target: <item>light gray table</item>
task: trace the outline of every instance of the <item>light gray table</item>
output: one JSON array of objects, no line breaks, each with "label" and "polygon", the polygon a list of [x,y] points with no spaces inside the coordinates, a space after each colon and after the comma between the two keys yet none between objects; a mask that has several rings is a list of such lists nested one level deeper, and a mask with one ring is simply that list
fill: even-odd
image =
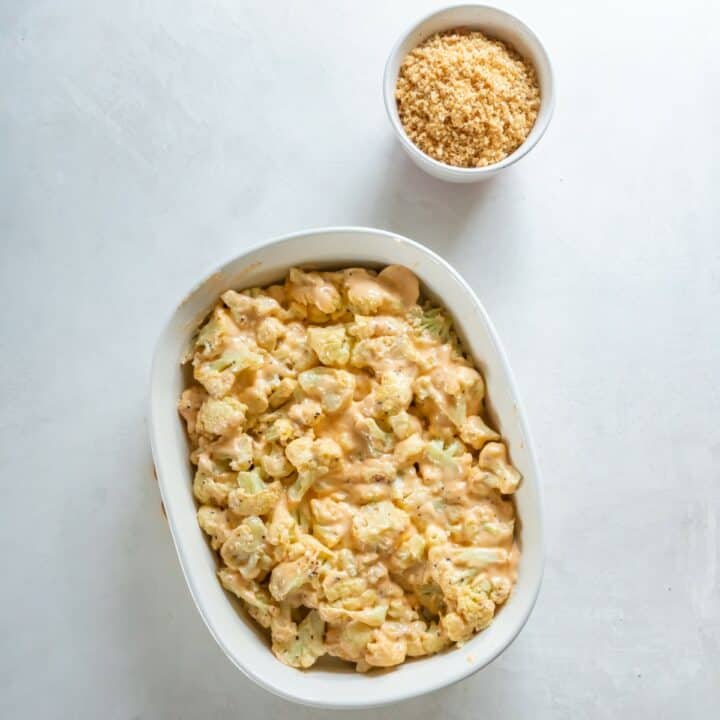
[{"label": "light gray table", "polygon": [[250,243],[304,227],[356,223],[392,229],[426,243],[461,269],[496,321],[524,396],[544,472],[549,560],[535,615],[511,649],[486,670],[455,687],[398,707],[352,716],[399,720],[523,718],[711,717],[720,703],[720,594],[718,579],[720,472],[720,57],[715,49],[720,7],[709,2],[513,2],[511,7],[544,37],[557,71],[558,106],[548,134],[531,156],[493,183],[474,187],[447,186],[419,174],[394,142],[381,105],[380,79],[386,53],[402,29],[436,2],[243,2],[239,0],[134,0],[126,2],[6,0],[0,4],[0,349],[0,456],[2,461],[0,715],[4,718],[309,718],[334,716],[292,706],[257,689],[229,664],[204,628],[184,585],[153,482],[145,419],[149,366],[155,335],[174,304],[202,273]]}]

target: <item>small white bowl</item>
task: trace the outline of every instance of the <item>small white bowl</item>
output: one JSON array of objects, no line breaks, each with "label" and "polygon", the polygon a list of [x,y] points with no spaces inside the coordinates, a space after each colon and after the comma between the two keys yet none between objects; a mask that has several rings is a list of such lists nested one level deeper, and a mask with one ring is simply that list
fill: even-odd
[{"label": "small white bowl", "polygon": [[[407,699],[450,685],[481,669],[508,647],[527,621],[540,588],[544,558],[539,478],[532,445],[511,371],[494,329],[482,305],[467,284],[444,260],[418,243],[384,231],[364,228],[327,228],[296,233],[251,250],[226,263],[195,287],[174,311],[157,342],[152,369],[150,397],[150,436],[160,489],[174,543],[189,590],[208,629],[230,660],[249,678],[266,689],[288,700],[319,707],[343,709],[372,707]],[[306,672],[287,667],[275,658],[263,633],[249,620],[234,597],[224,591],[216,576],[217,560],[197,522],[192,487],[193,474],[185,431],[175,406],[188,378],[179,364],[193,334],[223,292],[281,281],[290,267],[339,268],[358,265],[376,267],[395,263],[407,266],[419,277],[424,294],[448,308],[453,314],[458,332],[485,376],[491,414],[508,445],[513,462],[524,476],[516,497],[521,554],[516,587],[492,624],[463,646],[426,658],[419,658],[388,672],[359,674],[348,664],[320,663]]]},{"label": "small white bowl", "polygon": [[[525,24],[505,11],[485,5],[468,4],[453,6],[434,12],[413,25],[394,46],[386,63],[383,82],[384,100],[389,119],[402,146],[414,162],[422,169],[438,179],[460,183],[481,181],[488,178],[521,159],[536,145],[547,129],[554,107],[554,84],[552,68],[546,51],[536,34]],[[482,168],[460,168],[437,161],[420,150],[410,139],[403,128],[398,112],[395,91],[400,66],[408,53],[433,34],[461,27],[481,31],[490,37],[506,42],[511,46],[535,67],[540,87],[541,104],[534,126],[525,141],[511,154],[499,162]]]}]

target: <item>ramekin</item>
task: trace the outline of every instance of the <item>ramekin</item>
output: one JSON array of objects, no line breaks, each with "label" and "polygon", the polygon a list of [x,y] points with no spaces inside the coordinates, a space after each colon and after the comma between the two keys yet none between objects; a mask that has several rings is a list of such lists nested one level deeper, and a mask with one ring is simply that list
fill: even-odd
[{"label": "ramekin", "polygon": [[[532,150],[547,130],[554,108],[554,78],[549,56],[537,35],[524,23],[506,11],[486,5],[464,4],[449,7],[436,11],[413,24],[400,38],[391,51],[385,67],[383,82],[383,93],[386,110],[393,129],[403,148],[414,162],[424,171],[441,180],[460,183],[476,182],[490,178],[517,162]],[[411,141],[404,129],[399,116],[395,94],[396,84],[400,67],[407,53],[433,34],[461,27],[481,31],[492,38],[506,42],[534,66],[540,86],[541,104],[534,126],[525,141],[511,154],[495,164],[478,168],[460,168],[443,163],[427,155]]]}]

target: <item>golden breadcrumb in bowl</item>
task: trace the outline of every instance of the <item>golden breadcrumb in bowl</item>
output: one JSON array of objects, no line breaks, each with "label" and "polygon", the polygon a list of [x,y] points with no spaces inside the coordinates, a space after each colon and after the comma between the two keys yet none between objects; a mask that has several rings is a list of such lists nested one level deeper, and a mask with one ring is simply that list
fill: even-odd
[{"label": "golden breadcrumb in bowl", "polygon": [[544,134],[552,114],[554,99],[552,71],[547,54],[537,37],[526,25],[504,11],[481,5],[461,5],[438,11],[415,24],[395,45],[386,64],[384,80],[384,99],[390,121],[404,149],[422,169],[438,178],[455,182],[474,182],[489,177],[526,155]]}]

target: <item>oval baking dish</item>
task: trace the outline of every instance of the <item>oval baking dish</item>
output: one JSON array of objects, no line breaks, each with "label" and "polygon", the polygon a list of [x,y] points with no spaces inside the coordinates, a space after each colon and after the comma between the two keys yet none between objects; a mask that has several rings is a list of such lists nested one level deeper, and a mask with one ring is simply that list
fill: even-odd
[{"label": "oval baking dish", "polygon": [[[211,634],[233,663],[260,686],[289,700],[313,706],[332,708],[363,708],[392,703],[447,686],[481,669],[508,647],[528,619],[540,587],[544,559],[539,477],[531,442],[512,374],[494,329],[481,303],[459,274],[432,251],[404,237],[376,229],[345,227],[310,230],[290,235],[252,249],[228,262],[194,288],[175,310],[157,341],[151,376],[150,435],[159,484],[176,550],[192,597]],[[462,647],[406,663],[389,672],[358,674],[348,665],[322,662],[305,672],[283,665],[271,652],[265,638],[216,579],[217,560],[196,520],[196,504],[192,494],[192,468],[188,459],[188,445],[183,424],[177,412],[177,401],[187,381],[180,361],[194,332],[224,290],[267,285],[284,277],[290,267],[326,269],[356,266],[378,267],[398,263],[411,269],[420,278],[423,295],[450,310],[460,337],[486,380],[489,414],[508,445],[513,462],[524,478],[516,497],[521,554],[517,585],[492,624]]]}]

